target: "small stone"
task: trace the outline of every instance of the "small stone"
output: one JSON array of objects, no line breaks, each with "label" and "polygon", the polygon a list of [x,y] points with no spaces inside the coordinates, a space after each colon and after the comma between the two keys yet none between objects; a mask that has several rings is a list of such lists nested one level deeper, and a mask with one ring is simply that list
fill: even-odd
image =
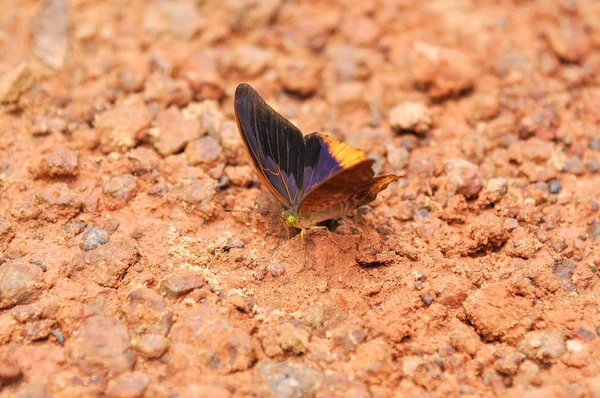
[{"label": "small stone", "polygon": [[[514,295],[508,290],[507,286],[501,283],[492,283],[485,286],[470,295],[463,303],[467,317],[479,335],[486,340],[499,339],[510,343],[518,341],[533,324],[535,317],[535,312],[532,303],[526,298]],[[497,310],[498,303],[502,303],[502,311]]]},{"label": "small stone", "polygon": [[307,96],[312,94],[319,88],[320,82],[320,70],[319,63],[314,59],[299,57],[294,56],[290,58],[278,58],[275,67],[280,81],[285,90],[303,96]]},{"label": "small stone", "polygon": [[485,213],[476,218],[473,223],[469,227],[469,235],[473,240],[477,242],[479,246],[483,248],[487,247],[491,247],[495,248],[500,247],[509,239],[509,232],[504,219],[501,218],[490,213]]},{"label": "small stone", "polygon": [[525,354],[528,357],[534,360],[551,361],[557,359],[566,353],[566,346],[563,334],[559,331],[534,331],[527,334],[519,345],[519,350]]},{"label": "small stone", "polygon": [[483,183],[477,166],[463,159],[451,159],[446,162],[445,166],[445,170],[451,190],[468,198],[476,196],[482,190]]},{"label": "small stone", "polygon": [[12,309],[11,313],[16,320],[21,323],[31,322],[40,318],[43,310],[43,308],[40,304],[34,303],[35,304],[20,305],[16,306]]},{"label": "small stone", "polygon": [[194,166],[201,165],[216,165],[223,157],[221,146],[217,140],[211,136],[205,136],[189,143],[186,148],[185,151],[186,156],[190,164]]},{"label": "small stone", "polygon": [[57,177],[71,177],[77,175],[78,171],[78,153],[74,151],[67,151],[63,149],[59,149],[43,155],[38,167],[37,172],[38,176]]},{"label": "small stone", "polygon": [[471,326],[466,325],[460,321],[456,321],[456,326],[451,331],[449,336],[451,345],[456,349],[470,355],[476,355],[481,349],[483,344],[479,336]]},{"label": "small stone", "polygon": [[562,185],[559,181],[555,180],[552,180],[548,185],[548,191],[553,194],[557,194],[561,192],[562,190]]},{"label": "small stone", "polygon": [[109,381],[106,391],[106,395],[109,397],[118,398],[135,398],[142,397],[150,381],[150,376],[139,372],[134,372],[130,373],[126,373],[121,375],[116,378]]},{"label": "small stone", "polygon": [[504,374],[510,375],[514,375],[518,372],[520,363],[525,359],[525,355],[519,352],[504,356],[500,358],[494,363],[496,370]]},{"label": "small stone", "polygon": [[426,306],[430,306],[433,303],[434,299],[435,298],[430,295],[425,295],[421,296],[421,298],[422,303]]},{"label": "small stone", "polygon": [[33,35],[34,54],[47,65],[56,70],[62,69],[66,59],[69,48],[69,24],[68,3],[64,0],[45,0],[42,4],[31,25],[31,31]]},{"label": "small stone", "polygon": [[143,287],[134,290],[127,296],[127,300],[122,308],[122,319],[129,328],[130,333],[140,337],[154,334],[163,336],[167,336],[173,324],[173,318],[169,308],[169,301],[154,291]]},{"label": "small stone", "polygon": [[51,334],[52,328],[56,325],[56,321],[53,319],[43,319],[41,320],[35,321],[27,323],[22,327],[21,334],[26,340],[33,341],[45,339]]},{"label": "small stone", "polygon": [[150,359],[157,358],[163,355],[167,350],[169,346],[169,340],[165,337],[161,335],[155,334],[149,334],[143,336],[138,340],[132,341],[133,346],[140,354],[146,358]]},{"label": "small stone", "polygon": [[165,156],[177,153],[184,149],[187,144],[200,136],[201,132],[201,126],[199,121],[194,118],[186,118],[176,106],[171,107],[159,113],[154,127],[150,133],[154,146],[161,155]]},{"label": "small stone", "polygon": [[0,103],[17,101],[20,95],[26,91],[38,80],[40,73],[34,69],[31,63],[23,61],[15,68],[4,73],[0,78]]},{"label": "small stone", "polygon": [[552,266],[552,271],[560,281],[562,288],[570,292],[575,292],[576,290],[575,286],[572,280],[573,273],[578,264],[568,259],[564,259],[555,261]]},{"label": "small stone", "polygon": [[87,319],[69,340],[68,346],[71,358],[82,371],[89,374],[102,370],[106,371],[110,375],[118,375],[131,369],[135,361],[135,355],[131,347],[128,331],[124,324],[119,319],[96,315]]},{"label": "small stone", "polygon": [[278,338],[277,341],[281,348],[286,351],[290,351],[297,355],[305,353],[307,351],[310,338],[310,333],[299,325],[295,325],[290,322],[285,322],[276,326],[275,329],[278,334]]},{"label": "small stone", "polygon": [[178,298],[186,294],[195,289],[198,289],[204,286],[204,279],[201,274],[182,271],[178,271],[173,274],[165,278],[161,283],[160,288],[162,294],[170,298]]},{"label": "small stone", "polygon": [[397,133],[405,133],[407,132],[422,135],[426,134],[432,127],[432,115],[430,110],[425,104],[413,102],[405,102],[395,106],[390,112],[389,116],[389,120],[393,130]]},{"label": "small stone", "polygon": [[115,210],[121,208],[135,196],[137,192],[136,185],[136,181],[134,176],[130,174],[124,174],[110,177],[106,176],[102,177],[102,187],[103,193],[111,199],[107,204],[110,209]]},{"label": "small stone", "polygon": [[119,102],[115,107],[104,112],[96,116],[94,126],[100,135],[102,151],[106,153],[117,151],[124,152],[135,147],[140,140],[144,138],[151,123],[152,118],[144,102],[140,96],[136,95],[132,95]]},{"label": "small stone", "polygon": [[217,62],[217,56],[208,50],[198,50],[200,51],[191,52],[188,57],[181,62],[176,68],[179,77],[187,81],[191,87],[197,100],[211,99],[216,100],[220,99],[224,94],[224,90],[222,84],[222,79],[219,73]]},{"label": "small stone", "polygon": [[538,239],[528,234],[526,230],[522,227],[517,227],[514,231],[505,245],[505,248],[508,255],[512,257],[518,257],[526,259],[532,258],[534,254],[542,248],[542,245]]},{"label": "small stone", "polygon": [[245,313],[251,313],[253,309],[256,304],[256,299],[253,297],[241,294],[236,292],[233,292],[227,295],[227,301],[234,306],[239,310]]},{"label": "small stone", "polygon": [[234,48],[228,60],[228,64],[229,68],[239,72],[248,77],[252,77],[257,76],[264,72],[268,68],[272,61],[272,56],[270,52],[258,46],[250,44],[251,45],[241,45]]},{"label": "small stone", "polygon": [[43,280],[43,271],[38,267],[21,259],[5,262],[0,268],[0,309],[9,308],[19,304],[27,304],[36,300],[39,296],[44,285]]},{"label": "small stone", "polygon": [[588,233],[593,241],[597,239],[600,238],[600,221],[597,221],[593,223],[588,227]]},{"label": "small stone", "polygon": [[315,396],[318,392],[324,378],[323,374],[307,365],[290,362],[282,362],[266,361],[260,363],[258,367],[258,373],[272,391],[274,396],[283,397],[308,397]]},{"label": "small stone", "polygon": [[139,254],[134,240],[130,238],[122,238],[119,240],[112,240],[106,244],[99,246],[94,250],[88,252],[84,251],[79,255],[78,260],[71,269],[69,274],[71,278],[81,278],[87,281],[93,281],[99,285],[105,287],[116,288],[123,282],[122,280],[128,269],[138,262],[138,258]]},{"label": "small stone", "polygon": [[227,166],[225,169],[225,173],[233,185],[244,187],[248,187],[252,184],[254,176],[254,171],[251,166],[247,165],[240,166]]},{"label": "small stone", "polygon": [[96,249],[99,245],[103,245],[109,242],[110,238],[110,234],[106,231],[100,228],[96,227],[90,228],[84,233],[80,247],[83,251],[90,251]]},{"label": "small stone", "polygon": [[4,357],[0,359],[0,384],[4,384],[6,382],[17,379],[23,373],[16,362],[10,359]]},{"label": "small stone", "polygon": [[274,277],[280,276],[284,274],[286,270],[284,265],[278,262],[274,262],[274,263],[269,264],[268,269],[269,273]]},{"label": "small stone", "polygon": [[583,174],[585,170],[584,168],[584,164],[581,158],[577,156],[570,156],[565,162],[561,171],[577,175],[581,175]]},{"label": "small stone", "polygon": [[85,221],[81,220],[72,220],[62,226],[61,229],[68,237],[74,237],[78,235],[84,231],[86,226],[86,225]]},{"label": "small stone", "polygon": [[600,170],[600,159],[597,157],[590,157],[590,158],[586,160],[585,164],[589,172],[594,174],[599,172]]},{"label": "small stone", "polygon": [[204,211],[209,209],[215,196],[216,192],[217,181],[207,178],[208,179],[196,180],[189,182],[182,182],[175,185],[169,193],[171,197],[175,199],[200,210]]},{"label": "small stone", "polygon": [[56,183],[50,185],[37,196],[37,202],[40,204],[39,209],[41,213],[41,217],[47,221],[52,222],[56,222],[61,219],[70,219],[77,215],[81,210],[83,203],[78,197],[76,193],[68,188],[67,184],[63,183]]}]

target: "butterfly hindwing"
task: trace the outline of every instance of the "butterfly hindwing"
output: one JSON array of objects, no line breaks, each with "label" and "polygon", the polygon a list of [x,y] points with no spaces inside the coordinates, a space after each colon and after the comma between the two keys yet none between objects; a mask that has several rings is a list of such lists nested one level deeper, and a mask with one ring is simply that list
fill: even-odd
[{"label": "butterfly hindwing", "polygon": [[302,194],[305,158],[305,143],[304,138],[300,130],[274,110],[265,102],[253,88],[246,84],[240,84],[237,88],[235,94],[235,115],[239,130],[254,167],[260,178],[279,201],[284,205],[289,208],[299,201]]}]

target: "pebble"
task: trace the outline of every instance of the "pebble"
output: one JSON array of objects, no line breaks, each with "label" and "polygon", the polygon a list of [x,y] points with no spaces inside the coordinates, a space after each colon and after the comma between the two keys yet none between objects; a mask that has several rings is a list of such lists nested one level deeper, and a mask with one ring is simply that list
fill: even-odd
[{"label": "pebble", "polygon": [[34,17],[31,26],[31,30],[33,37],[33,48],[35,55],[47,65],[56,70],[60,70],[64,65],[68,54],[69,46],[69,27],[70,21],[68,11],[68,2],[65,0],[45,0]]},{"label": "pebble", "polygon": [[39,296],[44,286],[43,279],[43,271],[38,267],[22,259],[10,261],[3,264],[0,268],[0,309],[10,308],[16,305],[30,303],[36,300]]},{"label": "pebble", "polygon": [[561,192],[562,190],[562,185],[559,181],[555,180],[552,180],[548,185],[548,191],[553,194],[557,194]]},{"label": "pebble", "polygon": [[274,263],[269,264],[268,269],[269,273],[274,277],[280,276],[284,274],[286,270],[284,265],[278,262],[274,262]]},{"label": "pebble", "polygon": [[565,162],[561,171],[577,175],[581,175],[585,172],[584,164],[581,158],[577,156],[570,156]]},{"label": "pebble", "polygon": [[13,102],[19,99],[20,95],[28,90],[40,77],[40,72],[35,68],[31,62],[23,61],[19,65],[0,76],[0,103]]},{"label": "pebble", "polygon": [[142,397],[150,381],[150,376],[140,372],[132,372],[123,374],[109,381],[106,391],[106,396],[114,398],[135,398]]},{"label": "pebble", "polygon": [[[491,283],[470,294],[463,304],[467,317],[479,335],[486,340],[498,339],[510,343],[518,342],[533,323],[535,318],[535,312],[530,300],[524,297],[517,296],[511,293],[506,285],[502,283]],[[497,311],[497,304],[502,303],[503,311]]]},{"label": "pebble", "polygon": [[160,112],[156,118],[155,125],[150,132],[152,139],[153,145],[162,156],[172,155],[183,150],[188,143],[198,138],[201,133],[201,126],[198,119],[185,117],[177,107],[173,106]]},{"label": "pebble", "polygon": [[206,178],[208,179],[195,180],[191,182],[181,182],[172,187],[169,193],[174,199],[182,201],[195,207],[202,211],[208,210],[215,196],[217,183],[214,179]]},{"label": "pebble", "polygon": [[422,297],[421,295],[421,300],[424,305],[428,306],[432,304],[434,300],[434,297],[430,295],[423,295]]},{"label": "pebble", "polygon": [[290,362],[282,362],[264,361],[259,364],[258,369],[258,373],[275,395],[279,397],[305,397],[314,396],[317,392],[324,378],[322,373],[307,365]]},{"label": "pebble", "polygon": [[397,133],[405,133],[407,132],[422,135],[426,134],[432,127],[432,115],[430,110],[424,103],[410,102],[406,102],[396,105],[390,112],[389,119],[392,129]]},{"label": "pebble", "polygon": [[56,325],[56,321],[53,319],[43,319],[27,323],[23,326],[21,330],[21,334],[26,340],[33,341],[45,339],[51,334],[52,328]]},{"label": "pebble", "polygon": [[505,246],[506,252],[509,256],[515,257],[519,257],[524,259],[528,259],[534,256],[534,254],[542,248],[542,245],[539,240],[532,236],[522,227],[519,227],[514,230]]},{"label": "pebble", "polygon": [[222,86],[222,79],[218,70],[217,60],[215,54],[206,50],[198,50],[190,53],[187,58],[182,61],[176,68],[179,77],[187,81],[192,89],[195,98],[199,100],[211,99],[218,100],[224,95],[224,90]]},{"label": "pebble", "polygon": [[588,233],[593,241],[597,239],[600,238],[600,221],[595,221],[597,222],[593,222],[588,228]]},{"label": "pebble", "polygon": [[446,162],[445,169],[449,184],[452,190],[457,193],[469,198],[476,196],[481,190],[483,186],[483,182],[480,176],[478,167],[474,164],[462,159],[451,159]]},{"label": "pebble", "polygon": [[533,360],[550,361],[555,360],[565,354],[567,350],[565,340],[562,332],[554,330],[556,331],[534,331],[527,333],[519,345],[519,350],[528,357]]},{"label": "pebble", "polygon": [[178,298],[186,294],[195,289],[198,289],[204,286],[204,279],[201,274],[184,271],[178,271],[162,280],[160,286],[160,290],[162,294],[170,298]]},{"label": "pebble", "polygon": [[242,312],[247,313],[251,313],[253,309],[256,305],[256,300],[254,297],[245,295],[234,291],[227,294],[227,301],[238,309]]},{"label": "pebble", "polygon": [[211,136],[207,135],[191,142],[186,147],[185,154],[190,164],[194,166],[201,165],[206,165],[213,166],[223,160],[223,154],[221,146],[217,140]]},{"label": "pebble", "polygon": [[[224,116],[220,109],[220,106],[218,102],[213,100],[203,100],[205,101],[192,103],[184,109],[183,113],[188,118],[195,118],[200,121],[201,127],[201,132],[207,134],[215,139],[220,140],[222,131],[225,124]],[[236,134],[237,132],[237,126],[236,128]]]},{"label": "pebble", "polygon": [[157,334],[148,334],[141,337],[137,340],[132,341],[133,346],[140,354],[146,358],[150,359],[157,358],[161,356],[166,352],[169,347],[169,340],[164,336]]},{"label": "pebble", "polygon": [[252,77],[260,75],[262,73],[268,68],[272,61],[272,56],[270,52],[258,46],[250,44],[251,45],[241,45],[234,48],[228,60],[228,67],[244,74],[244,76]]},{"label": "pebble", "polygon": [[106,204],[113,210],[121,208],[135,196],[137,192],[136,185],[136,181],[134,176],[130,174],[121,174],[123,175],[111,176],[104,176],[102,179],[102,187],[103,193],[111,199],[113,200]]},{"label": "pebble", "polygon": [[152,117],[145,103],[139,95],[130,95],[118,103],[115,107],[97,115],[94,122],[94,126],[100,135],[101,148],[103,152],[107,153],[114,152],[124,152],[136,146],[139,141],[146,135],[147,131],[151,124]]},{"label": "pebble", "polygon": [[252,167],[248,165],[243,165],[239,166],[226,166],[224,171],[226,175],[232,184],[236,186],[247,187],[251,185],[253,181],[255,173]]},{"label": "pebble", "polygon": [[600,159],[597,157],[591,157],[586,160],[585,164],[587,168],[590,173],[596,173],[600,171]]},{"label": "pebble", "polygon": [[84,231],[86,226],[86,225],[85,221],[81,220],[72,220],[62,226],[61,229],[68,237],[73,237],[78,235]]},{"label": "pebble", "polygon": [[128,269],[138,261],[138,253],[135,241],[130,238],[123,238],[120,240],[112,240],[106,244],[98,246],[96,249],[90,252],[83,251],[80,255],[75,267],[71,271],[70,276],[74,278],[78,277],[87,280],[93,281],[99,285],[105,287],[116,288],[122,283],[122,279]]},{"label": "pebble", "polygon": [[45,220],[51,222],[56,222],[62,219],[70,219],[77,215],[81,210],[83,203],[75,192],[69,189],[66,183],[55,183],[50,185],[37,196],[37,201],[39,205],[40,216]]},{"label": "pebble", "polygon": [[44,155],[43,155],[37,169],[37,176],[58,177],[71,177],[77,175],[78,171],[78,152],[61,149],[58,149]]},{"label": "pebble", "polygon": [[391,146],[387,148],[387,159],[393,173],[399,173],[408,166],[410,156],[408,151],[403,147],[391,147]]},{"label": "pebble", "polygon": [[110,234],[106,231],[100,228],[96,227],[90,228],[84,233],[80,247],[83,251],[90,251],[96,249],[99,245],[103,245],[109,242],[110,238]]},{"label": "pebble", "polygon": [[122,319],[129,328],[131,333],[139,336],[157,334],[155,335],[166,336],[169,332],[173,324],[173,319],[169,308],[168,301],[159,294],[148,288],[138,288],[129,294],[125,303],[122,308],[123,315]]},{"label": "pebble", "polygon": [[105,371],[111,376],[120,374],[131,369],[135,362],[135,355],[130,344],[130,338],[127,329],[121,320],[114,318],[100,315],[96,315],[85,320],[81,326],[74,334],[68,343],[68,347],[71,359],[84,373],[92,373],[100,370]]},{"label": "pebble", "polygon": [[570,292],[575,292],[576,290],[574,283],[573,285],[572,276],[578,264],[573,261],[568,259],[564,259],[555,261],[552,266],[552,271],[556,276],[559,280],[563,288],[564,289]]},{"label": "pebble", "polygon": [[449,336],[452,347],[462,352],[464,352],[470,355],[476,355],[482,348],[483,344],[479,336],[473,328],[459,321],[455,321],[456,325],[451,331]]},{"label": "pebble", "polygon": [[299,56],[287,58],[281,57],[277,59],[275,66],[279,80],[286,91],[297,94],[301,96],[308,96],[314,93],[319,88],[321,80],[320,75],[321,70],[319,64],[314,58],[310,58]]}]

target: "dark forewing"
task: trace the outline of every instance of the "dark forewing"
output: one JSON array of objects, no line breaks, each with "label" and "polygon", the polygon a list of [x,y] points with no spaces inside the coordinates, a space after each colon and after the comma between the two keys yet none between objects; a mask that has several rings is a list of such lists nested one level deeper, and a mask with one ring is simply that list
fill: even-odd
[{"label": "dark forewing", "polygon": [[235,95],[235,115],[239,130],[254,167],[258,175],[280,202],[289,208],[299,201],[303,185],[305,156],[305,143],[304,138],[300,130],[270,107],[253,88],[243,83],[237,87]]},{"label": "dark forewing", "polygon": [[387,175],[374,177],[372,169],[373,161],[365,159],[357,164],[338,173],[315,187],[306,196],[301,203],[299,209],[300,217],[312,218],[316,223],[332,217],[330,213],[328,218],[320,219],[317,215],[326,213],[326,209],[334,207],[338,209],[336,217],[341,217],[358,207],[374,200],[379,192],[386,188],[389,184],[399,179],[397,175]]}]

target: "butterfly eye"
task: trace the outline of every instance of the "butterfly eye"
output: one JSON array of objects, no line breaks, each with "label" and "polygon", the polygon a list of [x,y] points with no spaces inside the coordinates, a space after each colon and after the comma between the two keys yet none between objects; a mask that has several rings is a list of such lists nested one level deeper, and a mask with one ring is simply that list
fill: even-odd
[{"label": "butterfly eye", "polygon": [[290,224],[292,224],[296,223],[297,219],[296,216],[292,215],[289,215],[287,218],[287,222]]}]

